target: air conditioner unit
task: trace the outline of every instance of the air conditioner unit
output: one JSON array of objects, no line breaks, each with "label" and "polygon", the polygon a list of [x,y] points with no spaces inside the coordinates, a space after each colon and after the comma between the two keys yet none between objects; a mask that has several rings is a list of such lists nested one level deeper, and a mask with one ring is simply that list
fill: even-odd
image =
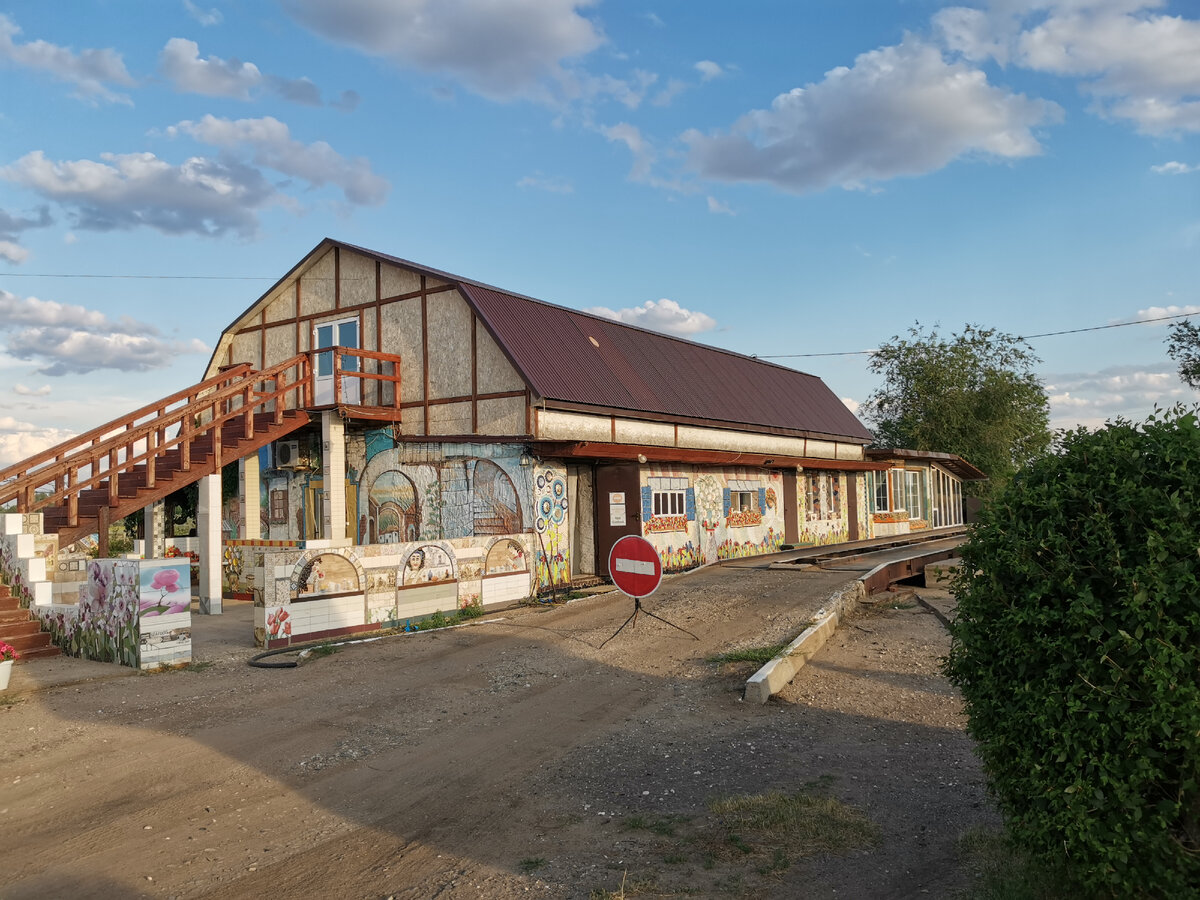
[{"label": "air conditioner unit", "polygon": [[301,464],[299,446],[299,441],[294,440],[276,442],[275,446],[274,463],[276,468],[295,468]]}]

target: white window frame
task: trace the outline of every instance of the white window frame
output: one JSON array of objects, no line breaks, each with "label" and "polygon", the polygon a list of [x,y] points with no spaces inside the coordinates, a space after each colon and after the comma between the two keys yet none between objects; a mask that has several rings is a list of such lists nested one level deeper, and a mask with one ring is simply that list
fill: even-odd
[{"label": "white window frame", "polygon": [[[871,472],[871,492],[872,512],[882,513],[891,511],[891,507],[888,480],[888,470],[876,470]],[[879,503],[881,488],[883,496],[883,504]]]},{"label": "white window frame", "polygon": [[647,484],[651,488],[652,498],[652,515],[656,517],[677,516],[687,516],[686,493],[689,486],[688,479],[680,477],[661,477],[655,476],[647,479]]},{"label": "white window frame", "polygon": [[905,505],[909,519],[923,519],[921,499],[921,481],[924,473],[920,470],[906,469],[904,481],[905,493]]}]

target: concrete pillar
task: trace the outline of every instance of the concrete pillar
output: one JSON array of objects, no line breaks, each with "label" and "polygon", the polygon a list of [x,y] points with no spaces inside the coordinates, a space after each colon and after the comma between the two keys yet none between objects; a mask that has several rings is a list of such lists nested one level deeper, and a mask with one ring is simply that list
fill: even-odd
[{"label": "concrete pillar", "polygon": [[240,538],[250,540],[257,540],[261,538],[260,483],[260,459],[257,451],[242,459],[239,464],[239,485],[241,501],[240,505],[243,517],[240,526]]},{"label": "concrete pillar", "polygon": [[200,547],[199,601],[201,614],[220,614],[222,610],[222,532],[221,501],[222,495],[221,472],[200,479],[197,529]]},{"label": "concrete pillar", "polygon": [[323,478],[326,500],[321,512],[322,522],[322,539],[331,541],[336,545],[344,545],[348,543],[346,532],[346,507],[345,484],[346,470],[345,427],[344,422],[335,410],[324,410],[322,414],[322,456]]},{"label": "concrete pillar", "polygon": [[156,559],[163,558],[165,554],[166,522],[164,501],[160,499],[151,503],[143,509],[145,554],[147,558]]}]

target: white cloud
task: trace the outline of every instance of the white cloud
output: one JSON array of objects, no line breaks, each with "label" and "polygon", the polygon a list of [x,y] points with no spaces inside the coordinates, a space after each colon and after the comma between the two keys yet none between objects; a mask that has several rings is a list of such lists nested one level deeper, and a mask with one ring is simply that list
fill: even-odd
[{"label": "white cloud", "polygon": [[861,406],[860,402],[848,397],[840,397],[841,401],[851,413],[857,415]]},{"label": "white cloud", "polygon": [[[179,355],[208,352],[208,348],[199,340],[175,340],[164,338],[154,326],[125,317],[113,321],[99,311],[30,297],[22,298],[0,289],[0,331],[7,332],[5,351],[13,358],[37,364],[39,374],[51,376],[86,373],[100,369],[113,369],[123,371],[145,371],[166,366]],[[48,389],[17,391],[28,396],[44,396]]]},{"label": "white cloud", "polygon": [[47,227],[53,223],[48,208],[43,206],[38,211],[36,218],[11,215],[0,208],[0,257],[16,264],[24,263],[29,257],[29,251],[18,244],[19,236],[23,231],[35,228]]},{"label": "white cloud", "polygon": [[1151,171],[1157,174],[1172,175],[1188,174],[1200,171],[1200,166],[1195,165],[1191,165],[1176,161],[1171,161],[1164,164],[1151,167]]},{"label": "white cloud", "polygon": [[1154,306],[1144,309],[1138,309],[1136,316],[1137,321],[1146,321],[1160,319],[1171,316],[1190,315],[1200,313],[1200,306],[1190,305],[1170,305],[1164,307]]},{"label": "white cloud", "polygon": [[331,183],[340,188],[348,201],[355,204],[376,205],[383,203],[390,188],[389,182],[373,172],[368,161],[361,157],[350,159],[340,155],[324,141],[305,144],[292,138],[287,125],[272,117],[232,120],[207,115],[199,122],[183,121],[167,129],[167,135],[186,134],[202,142],[228,150],[238,147],[250,148],[255,164],[270,168],[289,176],[300,178],[316,188]]},{"label": "white cloud", "polygon": [[523,188],[531,188],[554,193],[569,194],[574,192],[574,187],[570,180],[562,176],[546,176],[536,172],[534,175],[524,176],[517,182],[517,186]]},{"label": "white cloud", "polygon": [[642,18],[646,20],[650,24],[655,27],[660,28],[665,27],[665,23],[663,19],[653,12],[646,12],[642,14]]},{"label": "white cloud", "polygon": [[39,397],[49,396],[52,392],[51,385],[44,385],[38,388],[31,388],[19,383],[13,386],[13,392],[20,396]]},{"label": "white cloud", "polygon": [[1200,20],[1149,12],[1165,4],[1160,0],[1032,0],[1021,3],[996,2],[989,10],[950,8],[935,14],[933,23],[948,47],[973,60],[993,58],[1003,65],[1010,63],[1029,69],[1082,80],[1082,89],[1095,98],[1094,111],[1106,117],[1132,122],[1140,132],[1154,135],[1200,130]]},{"label": "white cloud", "polygon": [[207,27],[220,24],[223,20],[223,15],[218,9],[212,8],[205,10],[198,7],[190,0],[183,0],[184,7],[190,16],[201,25]]},{"label": "white cloud", "polygon": [[1051,426],[1057,428],[1085,425],[1089,427],[1099,427],[1106,421],[1119,416],[1135,421],[1144,420],[1156,407],[1169,407],[1179,402],[1190,403],[1195,401],[1195,393],[1181,382],[1175,369],[1167,362],[1153,366],[1116,366],[1093,372],[1052,374],[1044,377],[1045,385],[1050,404]]},{"label": "white cloud", "polygon": [[53,162],[39,149],[0,169],[0,177],[21,185],[74,211],[77,228],[100,231],[119,230],[147,226],[168,234],[194,233],[217,236],[230,230],[247,237],[257,229],[257,210],[278,198],[275,190],[256,169],[236,163],[193,157],[176,167],[150,153],[101,154],[101,161],[85,160]]},{"label": "white cloud", "polygon": [[637,307],[615,311],[605,307],[595,307],[585,310],[586,312],[655,331],[684,336],[711,330],[718,324],[713,318],[703,313],[689,310],[680,306],[677,302],[664,298],[657,301],[648,301]]},{"label": "white cloud", "polygon": [[675,98],[689,87],[688,83],[680,79],[675,78],[671,78],[664,87],[655,94],[651,99],[651,104],[658,107],[666,106],[670,104]]},{"label": "white cloud", "polygon": [[1013,160],[1038,154],[1042,150],[1031,130],[1062,115],[1056,104],[1008,92],[989,84],[984,73],[961,62],[947,62],[935,47],[910,38],[901,44],[861,54],[852,68],[836,67],[821,81],[776,97],[769,110],[755,110],[743,116],[729,132],[705,135],[693,129],[684,134],[691,166],[705,178],[724,181],[763,181],[796,194],[835,186],[858,190],[871,182],[934,171],[963,156]]},{"label": "white cloud", "polygon": [[343,0],[335,5],[323,0],[283,0],[284,9],[300,23],[325,39],[425,72],[448,76],[480,95],[499,100],[539,94],[542,79],[559,76],[564,62],[585,56],[605,42],[599,27],[579,11],[591,5],[594,0],[457,0],[451,3],[434,0]]},{"label": "white cloud", "polygon": [[263,81],[263,75],[254,64],[236,59],[224,60],[215,56],[200,58],[197,42],[176,37],[168,40],[160,54],[159,69],[179,91],[210,96],[249,100],[253,89]]},{"label": "white cloud", "polygon": [[732,216],[736,215],[732,209],[712,196],[707,196],[707,206],[710,213],[717,214],[723,214]]},{"label": "white cloud", "polygon": [[30,255],[29,251],[12,241],[4,240],[0,240],[0,258],[14,264],[21,264],[28,260]]},{"label": "white cloud", "polygon": [[112,49],[86,49],[78,53],[40,39],[20,44],[14,40],[22,31],[7,15],[0,13],[0,60],[7,60],[16,65],[44,72],[60,80],[75,85],[78,98],[94,103],[100,101],[130,103],[128,96],[111,90],[107,85],[133,86],[135,82],[126,69],[121,55]]},{"label": "white cloud", "polygon": [[6,417],[0,417],[0,467],[6,467],[20,462],[73,437],[75,432],[54,428],[43,427]]},{"label": "white cloud", "polygon": [[702,81],[708,81],[718,77],[724,74],[724,69],[717,63],[710,60],[702,60],[694,64],[694,68],[700,73]]}]

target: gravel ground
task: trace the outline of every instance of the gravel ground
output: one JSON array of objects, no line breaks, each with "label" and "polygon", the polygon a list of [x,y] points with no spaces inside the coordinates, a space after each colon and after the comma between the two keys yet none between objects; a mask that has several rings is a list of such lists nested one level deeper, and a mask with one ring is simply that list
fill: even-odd
[{"label": "gravel ground", "polygon": [[[645,606],[696,637],[644,615],[601,648],[631,611],[630,601],[613,593],[554,607],[506,611],[500,621],[355,645],[292,670],[251,669],[240,651],[215,656],[187,670],[85,684],[38,693],[1,706],[0,841],[7,850],[3,897],[262,897],[320,893],[347,898],[570,898],[606,895],[743,897],[955,897],[971,878],[955,849],[964,831],[998,825],[964,726],[960,699],[938,672],[949,642],[942,624],[905,592],[863,607],[784,691],[765,706],[741,702],[741,687],[755,665],[710,662],[718,652],[789,641],[849,573],[715,568],[669,580]],[[770,791],[834,799],[865,820],[858,837],[833,853],[809,840],[731,829],[730,820],[711,811],[711,800]],[[953,603],[944,592],[922,590],[922,597],[948,611]]]}]

